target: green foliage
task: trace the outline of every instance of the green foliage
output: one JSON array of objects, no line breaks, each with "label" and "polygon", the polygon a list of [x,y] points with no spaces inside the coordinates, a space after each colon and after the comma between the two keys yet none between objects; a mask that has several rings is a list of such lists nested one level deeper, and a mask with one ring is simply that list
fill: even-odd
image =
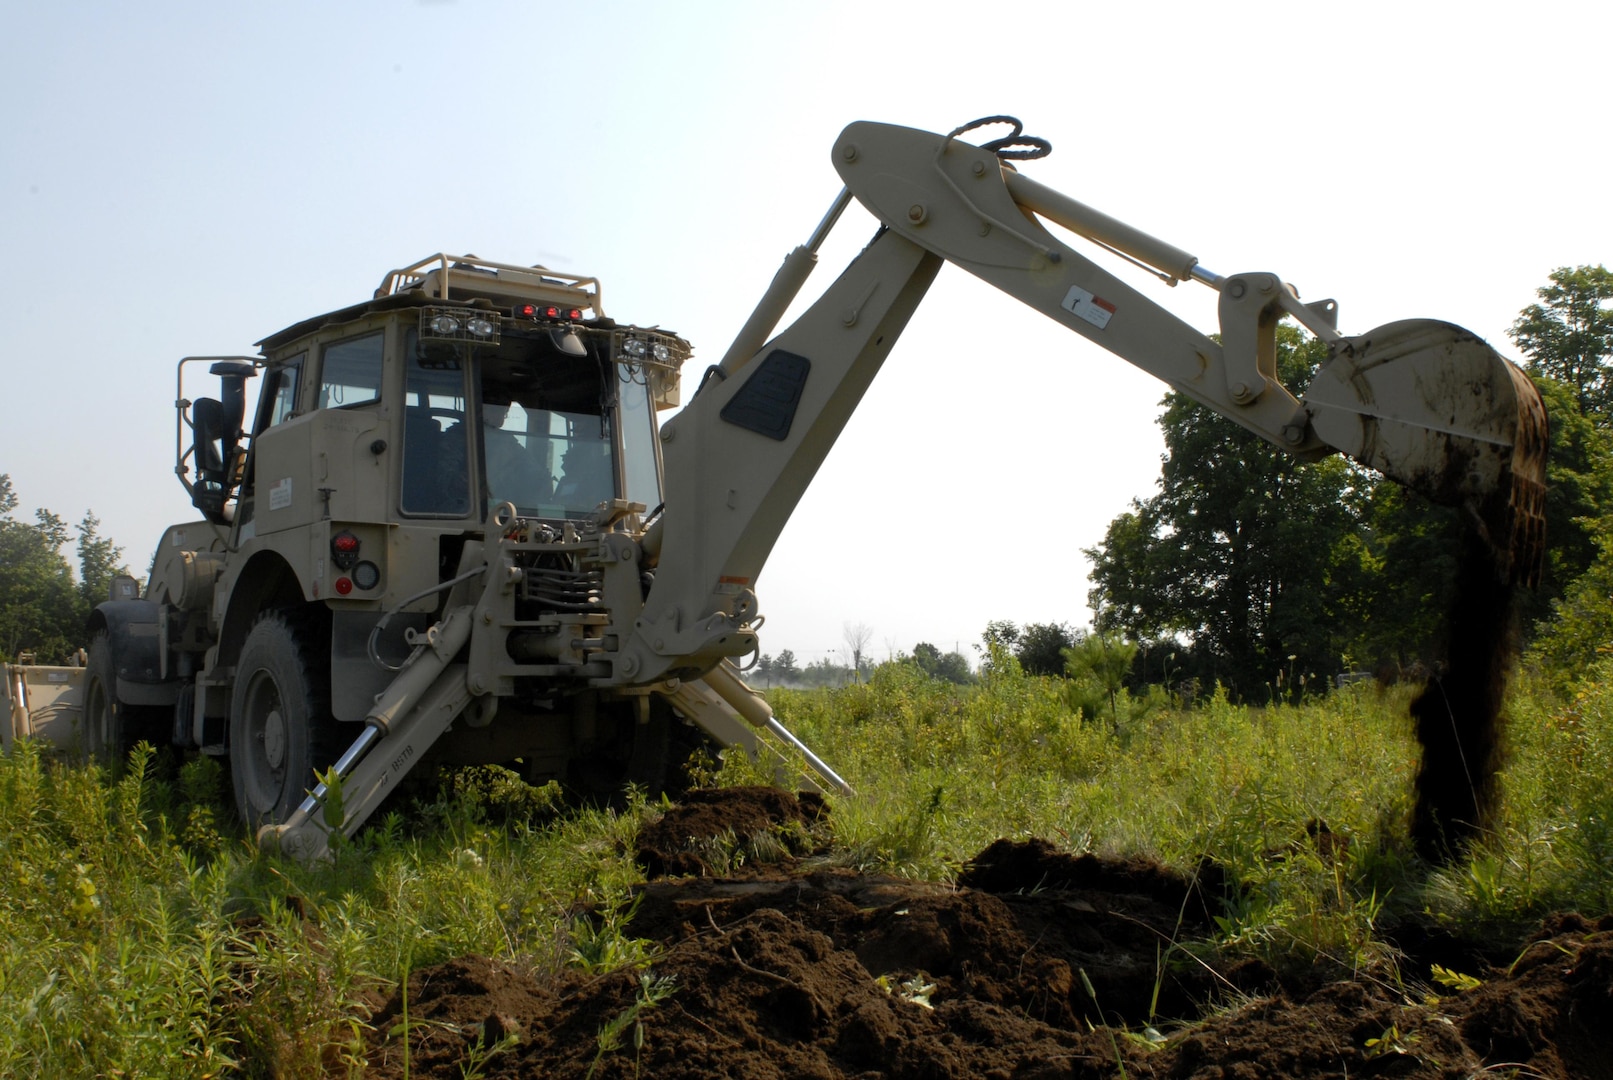
[{"label": "green foliage", "polygon": [[1553,605],[1551,619],[1544,623],[1526,655],[1526,662],[1563,690],[1569,689],[1594,667],[1598,658],[1613,652],[1613,517],[1589,524],[1598,550],[1596,558]]},{"label": "green foliage", "polygon": [[[776,692],[770,697],[782,721],[846,774],[859,796],[832,799],[838,857],[851,865],[930,878],[950,873],[996,837],[1060,837],[1073,851],[1151,855],[1189,871],[1207,854],[1238,884],[1221,927],[1219,947],[1260,955],[1272,962],[1393,973],[1393,953],[1382,942],[1383,921],[1426,910],[1457,927],[1514,931],[1522,920],[1558,908],[1605,910],[1613,900],[1613,798],[1605,778],[1613,773],[1613,692],[1600,681],[1613,673],[1611,657],[1594,685],[1566,707],[1538,683],[1523,683],[1509,705],[1514,757],[1506,775],[1505,807],[1495,833],[1457,873],[1433,873],[1416,859],[1406,838],[1418,752],[1407,716],[1410,688],[1386,691],[1368,683],[1265,708],[1240,707],[1219,690],[1200,706],[1183,712],[1161,695],[1115,695],[1119,725],[1085,723],[1070,708],[1071,689],[1096,683],[1031,676],[1008,663],[990,665],[979,683],[966,689],[929,680],[911,666],[885,665],[867,685],[832,690]],[[1095,704],[1107,720],[1111,707],[1104,693]]]},{"label": "green foliage", "polygon": [[[866,684],[769,696],[783,721],[845,773],[861,794],[830,797],[835,844],[823,859],[940,880],[997,837],[1058,839],[1069,851],[1153,856],[1190,874],[1209,855],[1233,882],[1214,941],[1172,943],[1179,956],[1214,948],[1327,971],[1394,973],[1383,925],[1413,912],[1461,931],[1510,933],[1550,909],[1608,910],[1613,894],[1613,658],[1603,658],[1566,699],[1537,681],[1521,680],[1508,702],[1512,747],[1501,816],[1467,859],[1435,874],[1416,859],[1405,837],[1417,753],[1406,712],[1409,693],[1356,685],[1319,699],[1252,709],[1218,691],[1190,711],[1124,688],[1098,706],[1120,723],[1086,723],[1068,707],[1070,680],[1029,674],[999,645],[978,683],[944,683],[909,663],[882,664]],[[101,769],[54,766],[25,741],[0,767],[0,1075],[325,1075],[356,1072],[371,1008],[410,971],[471,951],[551,973],[569,964],[639,975],[638,989],[601,1033],[600,1059],[646,1039],[647,1014],[671,987],[655,985],[652,946],[630,934],[633,834],[658,808],[636,795],[625,813],[563,809],[501,769],[454,775],[433,800],[381,818],[344,848],[340,865],[303,866],[253,851],[242,835],[221,828],[223,775],[210,758],[165,771],[143,747],[117,781]],[[718,782],[768,782],[774,765],[727,753]],[[483,1072],[497,1044],[468,1046],[462,1072]]]},{"label": "green foliage", "polygon": [[1084,637],[1077,645],[1063,650],[1063,657],[1068,673],[1078,682],[1087,681],[1096,686],[1107,699],[1112,727],[1117,734],[1121,731],[1117,700],[1140,647],[1134,642],[1127,642],[1110,633],[1096,632]]},{"label": "green foliage", "polygon": [[634,1071],[637,1076],[639,1058],[646,1039],[643,1015],[646,1011],[653,1009],[673,995],[677,989],[674,977],[657,977],[648,972],[640,974],[633,1002],[626,1008],[602,1026],[596,1037],[597,1051],[586,1075],[590,1080],[606,1054],[617,1052],[622,1048],[624,1040],[630,1031],[635,1055]]},{"label": "green foliage", "polygon": [[1025,673],[1036,675],[1061,675],[1065,669],[1065,650],[1077,645],[1083,635],[1063,623],[1032,624],[1023,627],[1014,646],[1015,655]]},{"label": "green foliage", "polygon": [[567,962],[587,973],[597,975],[623,970],[640,970],[648,968],[657,957],[652,943],[643,939],[630,938],[624,931],[637,909],[638,898],[628,899],[624,894],[603,905],[593,913],[573,919],[571,927],[572,946]]},{"label": "green foliage", "polygon": [[[545,798],[497,776],[477,778],[411,811],[412,826],[394,812],[346,846],[340,866],[304,866],[256,853],[242,834],[224,835],[223,774],[214,760],[201,757],[163,779],[148,748],[139,748],[115,784],[102,770],[49,764],[35,745],[23,741],[0,759],[0,871],[9,885],[0,894],[0,1075],[101,1076],[326,1075],[357,1071],[370,1002],[415,967],[470,952],[518,958],[541,971],[564,964],[578,909],[611,910],[638,874],[626,852],[644,805],[627,815],[582,810],[535,827],[521,809]],[[470,1052],[465,1069],[472,1073],[497,1046]]]},{"label": "green foliage", "polygon": [[100,520],[87,510],[78,527],[77,550],[79,565],[78,590],[87,611],[108,598],[113,577],[127,572],[121,561],[122,549],[109,538],[102,537],[99,532]]},{"label": "green foliage", "polygon": [[[1336,457],[1306,467],[1182,395],[1172,393],[1160,421],[1168,448],[1158,491],[1112,521],[1101,544],[1086,553],[1094,560],[1092,601],[1099,627],[1160,645],[1184,639],[1183,675],[1205,686],[1220,682],[1237,700],[1271,701],[1288,656],[1306,676],[1364,667],[1390,677],[1419,676],[1439,660],[1466,518],[1459,509],[1435,505]],[[1551,420],[1546,499],[1547,561],[1540,586],[1522,599],[1525,630],[1546,629],[1554,608],[1598,557],[1597,522],[1613,514],[1613,276],[1600,265],[1554,270],[1537,303],[1523,310],[1509,333],[1526,354]],[[1298,392],[1327,349],[1280,325],[1278,367],[1283,383]],[[1583,611],[1590,594],[1581,588],[1572,606]]]},{"label": "green foliage", "polygon": [[1532,621],[1549,617],[1552,603],[1561,598],[1599,555],[1598,521],[1613,513],[1613,428],[1600,415],[1583,416],[1573,408],[1570,388],[1559,382],[1537,376],[1535,380],[1550,417],[1550,444],[1547,465],[1546,521],[1548,550],[1541,586],[1531,598],[1524,615]]},{"label": "green foliage", "polygon": [[1579,414],[1593,419],[1604,428],[1613,423],[1613,384],[1608,367],[1613,360],[1613,310],[1607,303],[1613,300],[1613,275],[1603,265],[1558,268],[1549,274],[1549,284],[1536,290],[1541,302],[1524,308],[1508,333],[1530,360],[1533,371],[1566,384]]},{"label": "green foliage", "polygon": [[941,653],[937,647],[927,642],[919,642],[908,661],[928,676],[958,685],[966,685],[973,681],[973,675],[969,668],[966,658],[956,651]]},{"label": "green foliage", "polygon": [[1436,983],[1459,992],[1464,992],[1478,988],[1483,985],[1483,981],[1473,976],[1469,975],[1446,968],[1438,964],[1432,964],[1431,969],[1431,975]]},{"label": "green foliage", "polygon": [[126,571],[117,564],[122,550],[99,534],[99,520],[87,511],[79,527],[78,546],[80,573],[78,579],[60,549],[71,539],[68,523],[48,510],[39,509],[32,524],[14,518],[19,503],[9,474],[0,474],[0,564],[6,571],[0,578],[0,658],[13,659],[23,650],[33,651],[39,663],[61,663],[85,644],[84,626],[92,606],[107,597],[112,575]]},{"label": "green foliage", "polygon": [[[1292,653],[1304,672],[1334,673],[1348,647],[1348,611],[1367,554],[1353,535],[1372,478],[1339,457],[1306,466],[1231,421],[1175,392],[1166,395],[1161,423],[1167,447],[1158,492],[1112,522],[1101,544],[1085,552],[1093,561],[1091,601],[1100,629],[1147,641],[1182,633],[1192,641],[1201,669],[1193,673],[1207,686],[1219,681],[1240,697],[1258,700]],[[1284,383],[1297,392],[1328,353],[1320,342],[1303,340],[1297,328],[1278,327],[1278,371]]]}]

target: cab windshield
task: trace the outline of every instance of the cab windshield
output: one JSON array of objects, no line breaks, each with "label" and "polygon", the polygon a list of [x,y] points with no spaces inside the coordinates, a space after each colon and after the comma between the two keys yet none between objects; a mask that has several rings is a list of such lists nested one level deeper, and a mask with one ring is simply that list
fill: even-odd
[{"label": "cab windshield", "polygon": [[[625,491],[627,499],[652,508],[661,502],[654,409],[642,376],[620,368],[589,342],[586,356],[566,352],[550,330],[506,329],[498,345],[422,341],[413,329],[407,335],[410,417],[418,421],[405,432],[405,512],[465,514],[464,463],[472,453],[480,462],[480,502],[490,511],[509,501],[523,517],[579,520]],[[410,476],[432,478],[411,496]],[[474,429],[477,439],[467,448],[466,432]],[[466,369],[475,373],[466,388]]]},{"label": "cab windshield", "polygon": [[610,420],[612,397],[600,360],[593,355],[573,356],[559,350],[547,330],[535,334],[507,333],[498,347],[480,348],[479,427],[485,464],[483,496],[490,509],[509,501],[525,517],[581,519],[594,511],[599,503],[616,497],[616,462]]}]

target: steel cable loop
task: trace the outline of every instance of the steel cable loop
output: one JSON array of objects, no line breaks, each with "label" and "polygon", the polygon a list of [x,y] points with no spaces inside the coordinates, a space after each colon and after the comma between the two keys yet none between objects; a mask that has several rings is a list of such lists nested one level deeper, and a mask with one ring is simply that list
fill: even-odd
[{"label": "steel cable loop", "polygon": [[[949,142],[963,133],[992,124],[1007,124],[1013,129],[1008,135],[980,144],[980,148],[989,151],[1004,160],[1030,160],[1048,156],[1052,150],[1051,141],[1035,136],[1028,136],[1023,133],[1023,124],[1018,118],[1006,115],[995,115],[978,119],[953,130],[946,137]],[[1009,149],[1009,147],[1022,147],[1025,149]]]}]

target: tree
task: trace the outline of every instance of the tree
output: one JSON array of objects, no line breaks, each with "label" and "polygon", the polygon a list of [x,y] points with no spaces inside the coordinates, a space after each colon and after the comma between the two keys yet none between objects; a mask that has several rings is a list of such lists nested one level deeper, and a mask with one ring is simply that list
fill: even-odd
[{"label": "tree", "polygon": [[[1369,553],[1357,534],[1358,521],[1375,482],[1368,472],[1338,457],[1307,465],[1267,444],[1262,438],[1174,391],[1166,396],[1160,422],[1167,446],[1157,493],[1113,520],[1101,544],[1085,552],[1093,561],[1091,600],[1098,630],[1145,641],[1185,634],[1204,669],[1186,673],[1209,685],[1218,680],[1243,697],[1256,696],[1295,655],[1297,672],[1336,672],[1350,634],[1349,605],[1359,597]],[[1298,391],[1328,352],[1321,342],[1305,342],[1297,328],[1278,326],[1278,372],[1284,384]]]},{"label": "tree", "polygon": [[843,686],[855,680],[853,670],[837,662],[829,655],[821,659],[808,664],[799,674],[798,678],[805,685],[811,687],[834,687]]},{"label": "tree", "polygon": [[127,571],[121,562],[122,549],[109,538],[102,538],[99,533],[100,520],[91,512],[86,512],[79,525],[77,548],[79,563],[79,591],[86,604],[86,612],[109,597],[112,578]]},{"label": "tree", "polygon": [[843,624],[843,638],[852,661],[851,667],[856,678],[860,679],[863,671],[863,655],[873,635],[873,630],[865,622]]},{"label": "tree", "polygon": [[1545,624],[1530,649],[1530,659],[1545,670],[1550,679],[1565,685],[1586,677],[1597,678],[1594,665],[1603,657],[1613,634],[1613,516],[1596,523],[1592,535],[1598,547],[1598,556],[1553,605],[1554,618]]},{"label": "tree", "polygon": [[1011,651],[1018,641],[1021,632],[1017,624],[1008,620],[990,620],[987,625],[982,636],[985,647],[998,646]]},{"label": "tree", "polygon": [[799,678],[800,674],[797,664],[797,660],[792,650],[786,649],[781,651],[773,661],[771,671],[772,676],[782,683],[788,682]]},{"label": "tree", "polygon": [[1064,650],[1063,655],[1069,674],[1076,679],[1088,679],[1097,684],[1106,696],[1110,707],[1112,728],[1119,734],[1118,706],[1117,699],[1139,648],[1135,642],[1128,642],[1112,634],[1097,632],[1083,637],[1079,643]]},{"label": "tree", "polygon": [[957,684],[964,685],[973,681],[973,676],[963,655],[955,651],[943,653],[931,643],[921,641],[914,648],[910,661],[930,677]]},{"label": "tree", "polygon": [[1051,676],[1063,675],[1065,669],[1064,650],[1076,645],[1080,635],[1063,623],[1027,624],[1019,631],[1014,648],[1014,654],[1027,674]]},{"label": "tree", "polygon": [[60,518],[46,510],[37,511],[34,525],[18,521],[13,517],[19,502],[8,474],[0,474],[0,566],[5,568],[0,577],[0,654],[13,659],[23,649],[33,650],[42,662],[60,662],[83,643],[81,631],[84,608],[69,565],[58,550],[68,540],[68,528]]},{"label": "tree", "polygon": [[1508,333],[1529,359],[1533,371],[1564,383],[1572,392],[1579,415],[1593,417],[1600,427],[1613,426],[1613,375],[1609,368],[1613,358],[1613,310],[1606,305],[1613,297],[1613,275],[1603,265],[1558,268],[1549,274],[1549,284],[1536,290],[1541,302],[1524,308]]},{"label": "tree", "polygon": [[78,579],[60,549],[71,539],[71,530],[63,519],[46,509],[37,510],[32,524],[14,518],[19,502],[9,474],[0,474],[0,615],[0,657],[13,658],[23,650],[33,651],[41,663],[65,662],[71,654],[88,643],[84,639],[84,627],[93,606],[108,598],[112,576],[128,572],[119,563],[121,548],[98,533],[99,519],[87,511],[80,525],[77,546],[81,571]]}]

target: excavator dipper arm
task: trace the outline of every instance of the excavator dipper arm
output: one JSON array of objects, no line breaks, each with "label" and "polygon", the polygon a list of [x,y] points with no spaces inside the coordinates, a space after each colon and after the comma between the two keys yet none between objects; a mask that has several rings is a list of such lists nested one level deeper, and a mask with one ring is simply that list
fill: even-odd
[{"label": "excavator dipper arm", "polygon": [[[1484,525],[1500,576],[1528,583],[1537,575],[1543,546],[1545,414],[1529,379],[1472,334],[1443,322],[1399,322],[1353,338],[1339,334],[1333,300],[1305,305],[1276,273],[1213,274],[1189,254],[1018,174],[996,151],[947,136],[883,124],[853,123],[835,141],[831,157],[847,188],[882,224],[874,239],[813,306],[775,338],[767,337],[809,273],[817,246],[849,197],[844,192],[809,244],[791,254],[738,338],[683,412],[662,427],[667,510],[645,542],[646,561],[659,566],[644,608],[615,657],[616,678],[639,682],[706,671],[720,659],[754,650],[755,581],[792,511],[944,261],[952,262],[1289,452],[1310,459],[1339,451],[1443,503],[1467,506]],[[1167,281],[1194,280],[1219,291],[1220,343],[1171,314],[1049,232],[1043,218],[1152,269]],[[1328,343],[1333,356],[1316,375],[1304,400],[1295,397],[1276,377],[1276,325],[1288,315]]]}]

